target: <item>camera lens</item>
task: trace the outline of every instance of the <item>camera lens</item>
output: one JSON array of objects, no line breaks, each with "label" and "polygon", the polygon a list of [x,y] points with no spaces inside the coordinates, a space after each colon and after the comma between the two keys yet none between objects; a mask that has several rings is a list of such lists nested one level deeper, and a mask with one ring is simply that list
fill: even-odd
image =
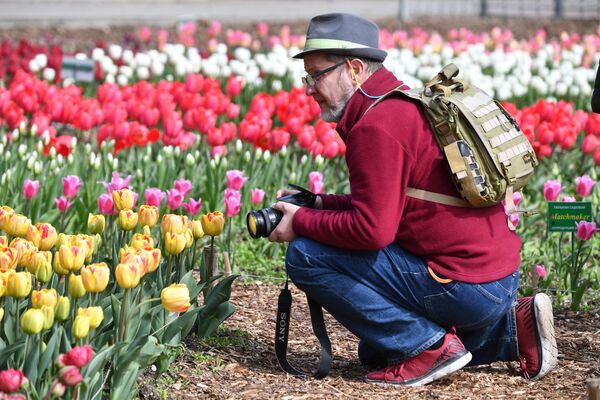
[{"label": "camera lens", "polygon": [[281,220],[283,213],[280,211],[269,207],[248,213],[247,216],[247,228],[251,237],[256,238],[269,236],[270,234]]}]

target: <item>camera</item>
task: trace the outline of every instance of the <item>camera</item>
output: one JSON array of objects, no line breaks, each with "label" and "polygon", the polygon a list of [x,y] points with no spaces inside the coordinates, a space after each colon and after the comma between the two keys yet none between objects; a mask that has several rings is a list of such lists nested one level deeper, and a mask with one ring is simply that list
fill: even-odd
[{"label": "camera", "polygon": [[[283,216],[282,212],[273,208],[269,207],[254,211],[248,212],[246,219],[248,232],[252,238],[267,237],[274,230],[281,220]],[[278,198],[277,200],[297,205],[303,207],[313,207],[316,199],[316,195],[310,191],[302,187],[293,184],[289,184],[290,187],[299,191],[299,192]]]}]

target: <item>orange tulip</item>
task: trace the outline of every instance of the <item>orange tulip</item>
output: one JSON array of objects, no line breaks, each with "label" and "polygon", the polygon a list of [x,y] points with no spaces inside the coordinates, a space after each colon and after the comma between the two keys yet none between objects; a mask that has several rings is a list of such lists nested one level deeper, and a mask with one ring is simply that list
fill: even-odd
[{"label": "orange tulip", "polygon": [[137,250],[143,249],[144,250],[150,250],[154,248],[154,242],[152,236],[138,233],[137,233],[132,236],[131,246]]},{"label": "orange tulip", "polygon": [[206,235],[213,236],[217,236],[221,234],[223,230],[225,222],[224,214],[218,211],[215,211],[208,214],[202,215],[201,219],[201,223],[203,230]]}]

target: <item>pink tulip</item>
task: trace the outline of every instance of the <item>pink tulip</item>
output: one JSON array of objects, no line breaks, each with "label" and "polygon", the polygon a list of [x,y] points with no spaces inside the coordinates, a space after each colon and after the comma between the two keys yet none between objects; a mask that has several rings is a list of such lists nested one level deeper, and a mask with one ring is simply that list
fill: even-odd
[{"label": "pink tulip", "polygon": [[73,347],[72,349],[65,353],[59,356],[59,361],[64,365],[69,365],[81,368],[86,365],[91,361],[93,354],[93,350],[90,345],[86,344],[87,345]]},{"label": "pink tulip", "polygon": [[77,194],[78,191],[81,186],[81,181],[79,177],[74,175],[63,177],[62,181],[63,187],[63,196],[70,198],[74,198]]},{"label": "pink tulip", "polygon": [[159,207],[161,203],[166,195],[166,193],[157,188],[149,188],[145,190],[145,204],[155,206]]},{"label": "pink tulip", "polygon": [[251,190],[251,203],[256,205],[261,204],[265,195],[265,193],[262,189],[256,188]]},{"label": "pink tulip", "polygon": [[133,176],[129,175],[123,180],[118,172],[113,172],[111,182],[101,182],[106,188],[109,194],[116,190],[120,190],[126,188],[130,188],[129,183]]},{"label": "pink tulip", "polygon": [[170,210],[174,210],[180,207],[181,206],[184,199],[184,197],[183,193],[176,189],[172,189],[167,191],[168,198],[167,199],[167,206]]},{"label": "pink tulip", "polygon": [[4,393],[11,393],[19,390],[25,378],[23,372],[20,370],[10,369],[0,371],[0,391]]},{"label": "pink tulip", "polygon": [[111,195],[107,193],[104,193],[99,196],[97,201],[98,207],[99,212],[104,215],[109,215],[116,214],[116,210],[114,208],[114,203]]},{"label": "pink tulip", "polygon": [[546,277],[547,273],[547,272],[544,265],[543,265],[540,264],[535,266],[535,273],[540,277],[538,278],[543,279]]},{"label": "pink tulip", "polygon": [[138,34],[139,39],[143,42],[149,42],[151,38],[152,34],[152,33],[151,29],[148,26],[144,26],[139,29]]},{"label": "pink tulip", "polygon": [[182,193],[184,198],[187,197],[188,194],[192,187],[192,185],[191,181],[183,179],[178,179],[173,182],[173,188],[177,190]]},{"label": "pink tulip", "polygon": [[563,196],[562,201],[563,202],[576,202],[576,201],[575,197],[569,196]]},{"label": "pink tulip", "polygon": [[207,31],[207,35],[211,38],[213,38],[217,36],[221,31],[221,23],[218,21],[212,21]]},{"label": "pink tulip", "polygon": [[576,178],[576,191],[579,196],[584,197],[585,197],[591,194],[593,188],[596,182],[588,175],[584,175]]},{"label": "pink tulip", "polygon": [[559,180],[550,180],[546,182],[545,181],[543,188],[544,198],[545,196],[546,201],[555,201],[558,197],[559,194],[562,189],[562,186]]},{"label": "pink tulip", "polygon": [[69,365],[64,367],[58,372],[60,381],[66,386],[71,387],[76,385],[80,383],[83,379],[78,368],[74,366]]},{"label": "pink tulip", "polygon": [[323,176],[320,172],[316,171],[314,171],[309,173],[309,186],[311,191],[316,194],[321,193],[323,189],[324,184],[323,181]]},{"label": "pink tulip", "polygon": [[25,199],[30,199],[36,196],[39,190],[39,181],[26,179],[23,184],[23,195]]},{"label": "pink tulip", "polygon": [[73,204],[67,197],[63,196],[62,196],[55,199],[56,204],[57,208],[61,213],[65,213]]},{"label": "pink tulip", "polygon": [[269,28],[268,24],[267,24],[263,22],[259,22],[256,27],[257,34],[261,37],[266,37],[268,33]]},{"label": "pink tulip", "polygon": [[514,213],[510,215],[509,218],[514,227],[517,227],[520,221],[520,214],[518,213]]},{"label": "pink tulip", "polygon": [[239,190],[243,187],[244,183],[247,179],[244,175],[244,172],[239,170],[230,170],[226,172],[227,187],[228,189]]},{"label": "pink tulip", "polygon": [[237,190],[227,188],[229,189],[225,189],[224,197],[224,201],[226,209],[226,217],[232,217],[238,215],[240,211],[241,207],[241,193]]},{"label": "pink tulip", "polygon": [[243,81],[232,74],[228,79],[227,83],[226,84],[226,91],[228,95],[232,98],[236,96],[242,91],[243,87]]},{"label": "pink tulip", "polygon": [[576,222],[577,230],[576,237],[581,240],[587,241],[594,235],[597,230],[596,223],[594,222],[582,221]]},{"label": "pink tulip", "polygon": [[202,199],[200,197],[197,201],[191,198],[190,198],[188,203],[183,203],[183,207],[187,213],[193,216],[196,215],[200,212],[202,203]]}]

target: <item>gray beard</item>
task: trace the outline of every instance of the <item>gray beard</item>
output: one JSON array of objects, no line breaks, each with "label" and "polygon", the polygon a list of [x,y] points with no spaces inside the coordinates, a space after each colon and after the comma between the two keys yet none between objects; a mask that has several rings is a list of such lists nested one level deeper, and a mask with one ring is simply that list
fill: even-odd
[{"label": "gray beard", "polygon": [[348,103],[354,93],[355,89],[350,85],[345,88],[344,95],[340,101],[330,106],[329,110],[321,113],[321,117],[324,121],[329,122],[339,122],[344,113]]}]

